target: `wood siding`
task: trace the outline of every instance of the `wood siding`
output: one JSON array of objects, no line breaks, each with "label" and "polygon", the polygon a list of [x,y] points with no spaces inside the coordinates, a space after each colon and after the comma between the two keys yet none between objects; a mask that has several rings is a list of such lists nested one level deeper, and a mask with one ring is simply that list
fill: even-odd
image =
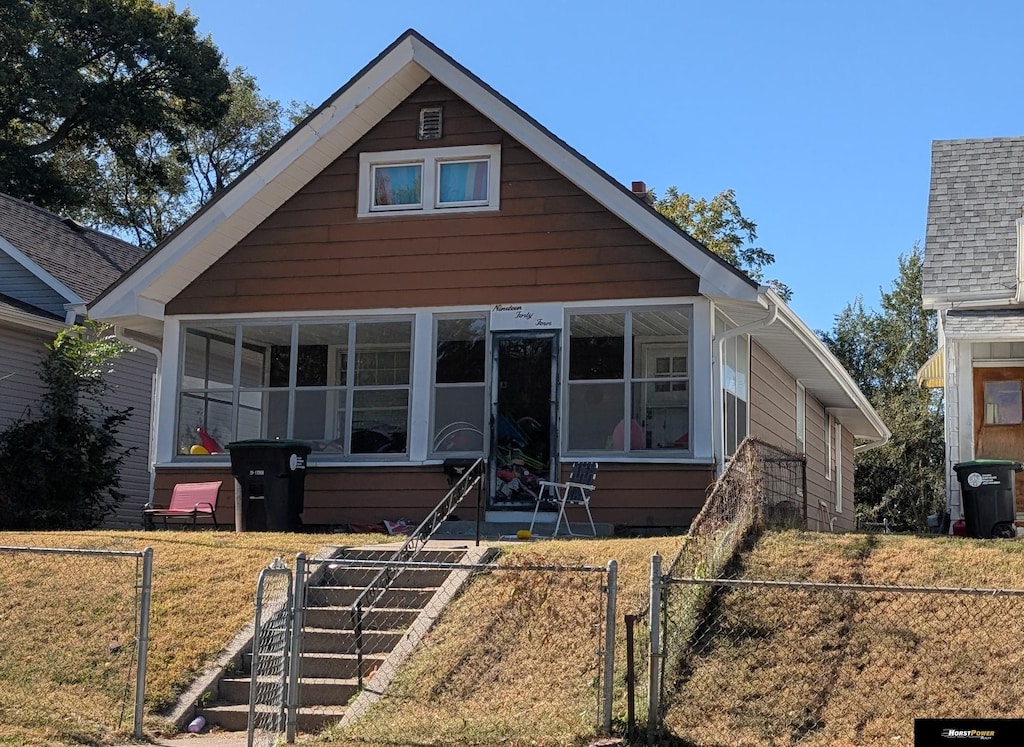
[{"label": "wood siding", "polygon": [[[841,457],[843,508],[842,513],[836,513],[836,477],[828,478],[828,418],[824,406],[809,392],[805,392],[805,436],[807,463],[807,503],[808,529],[820,531],[829,531],[828,519],[823,515],[819,502],[824,501],[829,505],[836,531],[851,531],[856,528],[854,496],[854,439],[849,431],[842,429]],[[751,345],[750,386],[750,435],[789,451],[796,451],[796,380],[764,349],[755,343]]]},{"label": "wood siding", "polygon": [[[448,486],[440,465],[409,467],[310,467],[304,482],[305,490],[303,520],[304,525],[321,527],[376,523],[403,518],[413,522],[421,521],[447,493]],[[687,527],[703,504],[707,489],[715,477],[710,466],[688,466],[602,464],[599,469],[597,487],[590,504],[595,521],[629,526]],[[155,487],[155,505],[168,505],[173,484],[221,479],[225,481],[217,508],[218,522],[234,527],[234,481],[227,467],[197,466],[193,468],[157,468]],[[464,506],[455,513],[466,520],[472,518],[472,507]],[[140,514],[135,525],[142,524]]]},{"label": "wood siding", "polygon": [[53,334],[32,331],[26,328],[17,327],[0,327],[0,429],[5,428],[15,421],[25,416],[27,407],[31,406],[35,410],[35,405],[45,390],[38,374],[38,365],[45,350],[44,345],[52,340]]},{"label": "wood siding", "polygon": [[808,495],[808,528],[819,531],[829,531],[829,526],[819,507],[819,501],[824,501],[834,507],[833,482],[826,478],[827,456],[826,433],[827,416],[823,405],[808,392],[806,396],[805,410],[806,414],[805,438],[806,444]]},{"label": "wood siding", "polygon": [[136,447],[125,461],[120,472],[120,490],[127,496],[115,512],[104,521],[104,526],[114,528],[138,528],[143,505],[149,501],[150,489],[150,441],[151,399],[156,360],[152,354],[138,350],[116,361],[113,372],[108,379],[112,389],[108,404],[116,408],[132,407],[132,413],[117,437],[123,445]]},{"label": "wood siding", "polygon": [[750,435],[777,446],[792,453],[796,448],[796,381],[766,350],[756,343],[751,344],[750,377]]},{"label": "wood siding", "polygon": [[[310,182],[167,305],[167,314],[193,313],[204,314],[432,307],[696,295],[699,279],[440,84],[430,79],[343,155]],[[500,211],[488,213],[408,214],[356,218],[359,152],[500,143],[501,147]],[[444,138],[426,143],[416,140],[419,107],[438,104],[444,107]]]},{"label": "wood siding", "polygon": [[[114,528],[126,527],[139,528],[142,505],[150,499],[149,451],[152,377],[155,370],[155,356],[138,350],[115,362],[114,371],[107,380],[113,388],[104,402],[114,408],[133,407],[133,412],[117,436],[122,446],[135,448],[120,469],[120,489],[127,497],[112,515],[104,521],[104,526]],[[38,413],[38,403],[44,391],[38,372],[38,365],[45,352],[44,346],[53,340],[54,334],[0,326],[0,430],[25,415],[30,407],[33,415]]]},{"label": "wood siding", "polygon": [[842,459],[841,463],[842,479],[842,499],[843,511],[836,515],[835,527],[837,531],[852,531],[856,529],[856,514],[854,496],[855,462],[854,445],[854,439],[851,433],[844,428],[841,432],[841,445]]}]

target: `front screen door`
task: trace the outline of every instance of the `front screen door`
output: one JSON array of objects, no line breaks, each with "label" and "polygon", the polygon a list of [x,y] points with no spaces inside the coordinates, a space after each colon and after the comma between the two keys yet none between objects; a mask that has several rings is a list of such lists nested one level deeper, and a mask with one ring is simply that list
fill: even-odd
[{"label": "front screen door", "polygon": [[[1001,459],[1024,462],[1024,367],[1008,366],[1004,367],[979,367],[974,369],[975,459]],[[1018,516],[1024,512],[1024,471],[1016,474],[1015,492]]]},{"label": "front screen door", "polygon": [[558,339],[555,334],[537,333],[495,333],[493,346],[491,484],[489,508],[493,510],[533,510],[540,487],[540,480],[553,480],[554,456],[557,452],[557,387]]}]

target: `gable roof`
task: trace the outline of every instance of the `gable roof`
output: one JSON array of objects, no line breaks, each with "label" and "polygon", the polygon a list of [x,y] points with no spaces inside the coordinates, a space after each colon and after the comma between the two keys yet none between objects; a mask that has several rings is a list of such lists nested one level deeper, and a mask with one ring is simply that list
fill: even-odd
[{"label": "gable roof", "polygon": [[761,287],[741,271],[706,248],[415,31],[409,29],[229,186],[89,305],[90,316],[159,335],[166,304],[176,296],[318,174],[351,148],[357,141],[430,78],[434,78],[700,279],[699,292],[719,303],[733,304],[733,313],[747,314],[755,323],[770,308],[778,308],[779,326],[771,325],[766,339],[784,341],[813,383],[807,387],[857,435],[875,446],[888,439],[889,431],[844,370],[822,344],[771,290]]},{"label": "gable roof", "polygon": [[121,318],[125,323],[146,326],[145,318],[161,319],[165,305],[308,182],[341,155],[427,79],[435,78],[604,206],[699,277],[701,294],[753,301],[757,296],[759,284],[700,244],[415,31],[410,29],[302,122],[245,173],[169,237],[140,264],[98,298],[90,312],[96,318]]},{"label": "gable roof", "polygon": [[68,302],[74,304],[86,304],[95,299],[102,291],[146,255],[143,249],[98,231],[85,227],[40,208],[5,194],[0,194],[0,252],[4,252]]},{"label": "gable roof", "polygon": [[1024,137],[934,141],[932,148],[932,164],[922,282],[923,297],[926,308],[946,307],[955,301],[982,303],[989,301],[1005,304],[1013,300],[1017,292],[1018,274],[1017,223],[1024,207]]}]

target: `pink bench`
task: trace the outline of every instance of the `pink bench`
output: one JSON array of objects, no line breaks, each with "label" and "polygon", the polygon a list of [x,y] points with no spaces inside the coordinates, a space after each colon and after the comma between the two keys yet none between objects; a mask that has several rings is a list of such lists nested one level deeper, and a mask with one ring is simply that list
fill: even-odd
[{"label": "pink bench", "polygon": [[154,516],[162,519],[165,529],[168,525],[168,519],[190,520],[193,528],[196,524],[198,517],[205,516],[212,520],[215,529],[219,529],[215,513],[222,481],[197,483],[179,483],[174,486],[169,506],[165,508],[156,508],[149,504],[142,510],[145,529],[152,529]]}]

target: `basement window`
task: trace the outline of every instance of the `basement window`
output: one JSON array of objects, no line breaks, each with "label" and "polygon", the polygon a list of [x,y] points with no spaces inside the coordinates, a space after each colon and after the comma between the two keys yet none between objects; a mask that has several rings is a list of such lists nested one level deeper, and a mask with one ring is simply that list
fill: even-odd
[{"label": "basement window", "polygon": [[358,217],[367,217],[380,214],[485,211],[498,209],[500,176],[500,145],[488,145],[364,153],[360,154],[360,171]]}]

